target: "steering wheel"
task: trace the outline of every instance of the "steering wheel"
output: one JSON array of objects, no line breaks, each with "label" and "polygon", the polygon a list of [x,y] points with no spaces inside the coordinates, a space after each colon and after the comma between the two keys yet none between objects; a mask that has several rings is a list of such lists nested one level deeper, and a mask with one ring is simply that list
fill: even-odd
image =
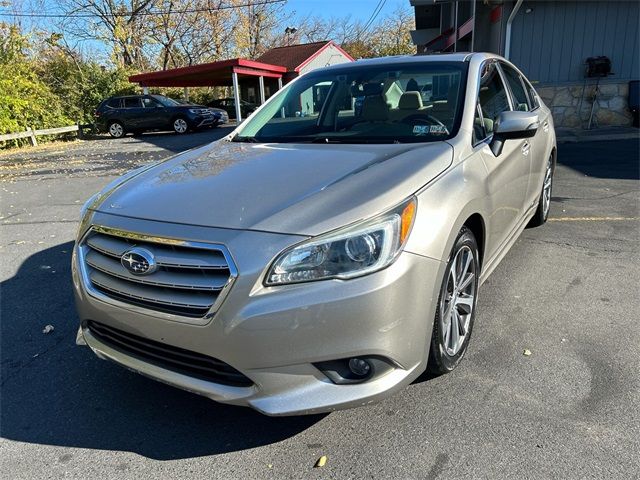
[{"label": "steering wheel", "polygon": [[410,115],[400,120],[399,123],[408,124],[416,124],[437,125],[443,127],[448,134],[449,132],[447,128],[441,121],[434,117],[430,115],[425,113],[426,114],[416,114]]}]

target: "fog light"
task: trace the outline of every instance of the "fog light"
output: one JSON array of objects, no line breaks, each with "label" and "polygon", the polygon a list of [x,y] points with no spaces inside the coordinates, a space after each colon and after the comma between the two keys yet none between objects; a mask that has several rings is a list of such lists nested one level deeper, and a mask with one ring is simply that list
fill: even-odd
[{"label": "fog light", "polygon": [[312,364],[321,371],[334,383],[338,385],[355,384],[367,382],[375,379],[390,372],[396,368],[395,364],[388,359],[378,356],[369,356],[365,357],[355,357],[331,360],[316,363]]},{"label": "fog light", "polygon": [[348,365],[351,372],[356,375],[362,377],[368,376],[371,370],[371,365],[367,361],[357,358],[350,358]]}]

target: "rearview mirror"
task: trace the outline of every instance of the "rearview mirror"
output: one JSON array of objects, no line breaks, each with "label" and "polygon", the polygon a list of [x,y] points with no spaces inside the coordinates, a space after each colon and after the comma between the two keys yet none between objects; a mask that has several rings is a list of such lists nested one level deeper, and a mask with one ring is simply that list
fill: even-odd
[{"label": "rearview mirror", "polygon": [[492,141],[490,147],[495,156],[500,156],[505,141],[509,139],[521,139],[533,137],[537,132],[539,125],[539,118],[537,113],[518,111],[506,111],[501,113],[495,123]]}]

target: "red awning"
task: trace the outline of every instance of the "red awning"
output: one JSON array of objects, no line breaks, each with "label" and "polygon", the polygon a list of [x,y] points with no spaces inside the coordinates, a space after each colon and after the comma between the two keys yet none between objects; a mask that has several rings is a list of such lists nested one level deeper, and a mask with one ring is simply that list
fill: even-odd
[{"label": "red awning", "polygon": [[130,81],[144,87],[189,87],[212,86],[232,86],[232,72],[239,75],[260,76],[281,78],[287,69],[282,66],[269,64],[240,58],[225,60],[166,70],[139,74],[128,77]]}]

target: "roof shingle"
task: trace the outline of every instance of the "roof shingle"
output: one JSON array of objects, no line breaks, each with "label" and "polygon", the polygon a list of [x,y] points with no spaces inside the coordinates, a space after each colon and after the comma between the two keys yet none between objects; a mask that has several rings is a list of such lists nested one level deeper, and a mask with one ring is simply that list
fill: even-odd
[{"label": "roof shingle", "polygon": [[317,42],[280,47],[269,50],[259,57],[256,61],[269,64],[287,67],[287,71],[292,72],[300,65],[331,41]]}]

